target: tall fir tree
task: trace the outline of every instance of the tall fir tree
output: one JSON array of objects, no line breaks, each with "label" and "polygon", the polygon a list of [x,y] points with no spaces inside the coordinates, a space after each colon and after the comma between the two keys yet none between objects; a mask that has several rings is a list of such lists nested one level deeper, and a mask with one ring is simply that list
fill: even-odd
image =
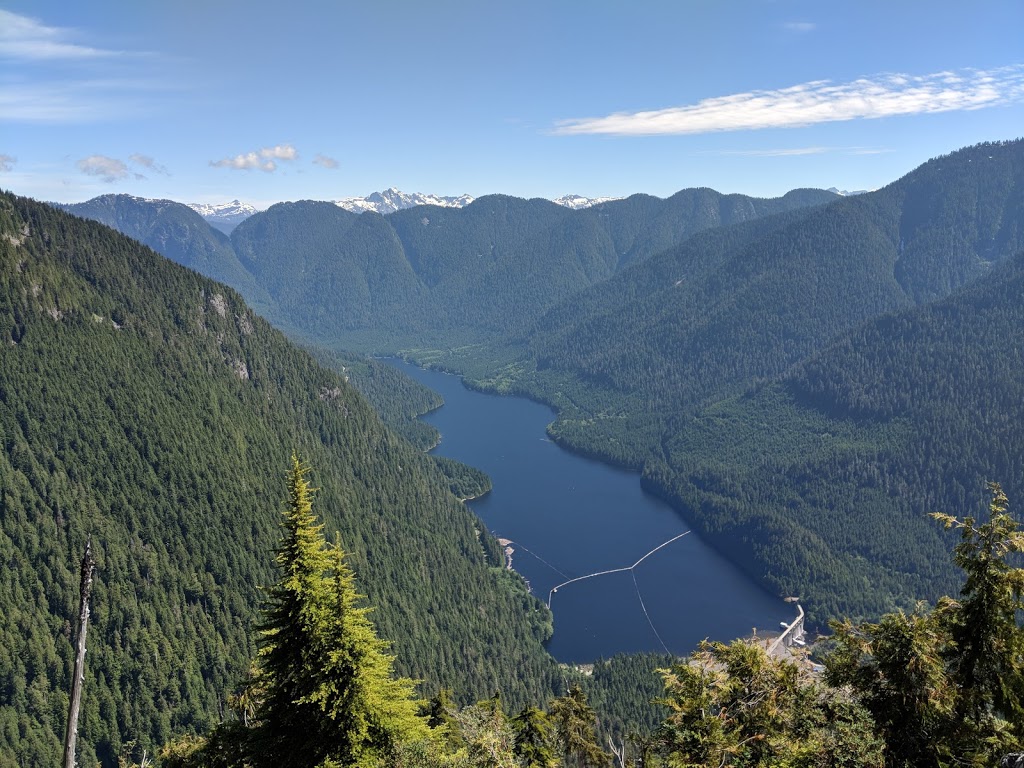
[{"label": "tall fir tree", "polygon": [[992,717],[1001,717],[1014,726],[1018,738],[1024,738],[1024,637],[1017,619],[1024,607],[1024,569],[1014,566],[1015,560],[1024,549],[1024,533],[1008,512],[1008,500],[999,483],[990,483],[989,521],[980,524],[970,515],[962,521],[947,514],[932,514],[947,527],[961,530],[961,541],[955,549],[954,561],[966,574],[958,601],[945,601],[939,608],[939,616],[948,625],[949,647],[946,652],[952,684],[960,694],[956,709],[957,719],[965,719],[979,726]]},{"label": "tall fir tree", "polygon": [[251,760],[258,765],[306,767],[321,765],[371,766],[388,757],[399,743],[429,738],[426,722],[417,713],[413,681],[393,677],[393,657],[387,653],[387,643],[378,638],[355,589],[354,577],[340,544],[327,545],[312,509],[312,491],[306,478],[308,470],[294,455],[288,478],[289,503],[284,515],[284,534],[276,558],[282,578],[268,590],[268,605],[260,631],[257,683],[262,699],[258,708]]}]

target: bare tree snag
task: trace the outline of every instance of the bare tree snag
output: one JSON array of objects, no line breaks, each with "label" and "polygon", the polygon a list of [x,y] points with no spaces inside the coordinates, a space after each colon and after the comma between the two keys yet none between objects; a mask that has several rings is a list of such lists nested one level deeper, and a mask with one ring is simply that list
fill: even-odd
[{"label": "bare tree snag", "polygon": [[90,612],[90,600],[95,562],[91,554],[91,537],[87,542],[81,566],[80,601],[79,623],[77,638],[77,649],[65,740],[64,760],[63,764],[64,768],[74,768],[77,734],[77,727],[84,676],[84,667],[86,647],[86,636]]},{"label": "bare tree snag", "polygon": [[626,749],[625,740],[621,738],[617,747],[611,736],[607,736],[607,741],[611,752],[614,756],[620,768],[625,768]]}]

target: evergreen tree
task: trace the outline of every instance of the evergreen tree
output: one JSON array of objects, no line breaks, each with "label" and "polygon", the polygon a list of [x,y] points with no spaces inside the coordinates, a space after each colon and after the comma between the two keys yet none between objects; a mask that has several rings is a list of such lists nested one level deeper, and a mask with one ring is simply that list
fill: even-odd
[{"label": "evergreen tree", "polygon": [[851,768],[879,768],[882,764],[882,745],[872,732],[872,724],[867,712],[842,692],[823,688],[791,661],[771,657],[763,646],[739,640],[730,644],[705,642],[697,653],[663,673],[666,695],[662,702],[671,709],[658,735],[669,766],[693,766],[844,766]]},{"label": "evergreen tree", "polygon": [[871,715],[886,746],[886,765],[890,768],[937,766],[942,744],[954,730],[955,722],[952,717],[953,693],[947,682],[941,657],[942,637],[933,613],[910,615],[901,612],[886,615],[876,624],[832,624],[836,634],[836,649],[826,660],[826,681],[836,687],[848,685]]},{"label": "evergreen tree", "polygon": [[331,760],[340,765],[365,765],[390,754],[398,743],[427,738],[427,724],[418,716],[412,681],[392,677],[393,657],[387,654],[387,644],[376,637],[365,607],[358,607],[353,575],[338,544],[327,546],[312,510],[312,492],[306,479],[307,470],[294,455],[288,480],[289,502],[285,515],[284,534],[276,559],[283,577],[268,590],[268,606],[261,629],[258,679],[264,697],[258,709],[252,761],[261,765],[309,767]]},{"label": "evergreen tree", "polygon": [[976,722],[994,712],[1019,725],[1024,717],[1024,670],[1020,667],[1024,654],[1024,635],[1018,626],[1017,615],[1024,607],[1024,569],[1012,567],[1007,558],[1015,553],[1024,552],[1024,534],[1007,512],[1008,501],[999,484],[990,483],[990,521],[978,525],[973,517],[966,517],[962,522],[952,516],[941,514],[932,515],[948,528],[955,527],[961,530],[962,541],[955,549],[954,562],[967,574],[960,600],[945,605],[952,649],[949,655],[951,681],[961,693],[957,713]]},{"label": "evergreen tree", "polygon": [[459,732],[464,748],[460,753],[464,755],[467,762],[465,764],[474,768],[518,768],[518,762],[514,752],[515,738],[512,728],[504,711],[499,694],[495,694],[492,698],[483,700],[460,711],[456,718]]},{"label": "evergreen tree", "polygon": [[552,726],[548,715],[536,707],[526,707],[511,721],[515,732],[515,742],[514,751],[524,768],[553,768],[556,764],[552,740]]},{"label": "evergreen tree", "polygon": [[596,720],[595,711],[589,705],[585,694],[579,686],[574,684],[566,695],[552,700],[549,715],[554,721],[557,738],[565,758],[564,765],[579,768],[602,768],[610,764],[610,756],[599,747],[595,730]]},{"label": "evergreen tree", "polygon": [[941,763],[990,764],[1006,752],[1021,748],[1024,724],[1021,694],[1024,684],[1024,635],[1017,618],[1023,608],[1024,569],[1012,566],[1013,557],[1024,551],[1024,534],[1007,512],[1007,499],[998,483],[990,485],[990,521],[980,524],[971,516],[962,520],[947,514],[932,514],[948,528],[961,529],[961,543],[956,547],[954,561],[967,575],[958,600],[943,598],[936,609],[910,616],[901,613],[885,615],[878,624],[835,624],[837,648],[826,660],[826,680],[833,686],[848,685],[871,714],[885,743],[887,767],[932,766]]}]

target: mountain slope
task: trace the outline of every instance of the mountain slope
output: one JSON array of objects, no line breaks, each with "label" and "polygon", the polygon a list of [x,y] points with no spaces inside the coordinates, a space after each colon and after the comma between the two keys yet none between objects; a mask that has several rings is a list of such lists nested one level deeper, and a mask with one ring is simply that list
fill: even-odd
[{"label": "mountain slope", "polygon": [[876,315],[951,294],[1024,246],[1024,142],[979,146],[931,162],[880,191],[841,200],[821,208],[730,229],[717,229],[663,253],[554,309],[526,333],[529,355],[539,370],[561,372],[642,399],[661,409],[683,408],[737,392],[757,380],[778,375],[843,332]]},{"label": "mountain slope", "polygon": [[298,449],[313,467],[320,512],[329,531],[338,530],[369,601],[381,636],[394,638],[401,671],[476,699],[499,689],[516,703],[541,700],[552,690],[555,669],[540,644],[549,628],[547,613],[501,565],[500,549],[452,494],[431,460],[387,431],[355,391],[256,317],[233,291],[179,267],[107,228],[6,194],[0,200],[0,528],[0,557],[9,565],[0,593],[0,763],[54,764],[58,758],[71,671],[71,629],[78,589],[77,567],[86,535],[92,536],[98,561],[80,737],[82,763],[114,765],[121,746],[130,739],[149,749],[182,730],[207,728],[220,717],[225,693],[241,682],[252,650],[251,627],[261,585],[269,582],[288,454]]},{"label": "mountain slope", "polygon": [[266,314],[271,310],[269,295],[260,288],[239,262],[226,235],[214,228],[189,206],[168,200],[151,200],[125,195],[104,195],[82,203],[57,206],[72,214],[97,221],[132,237],[172,260],[221,282],[227,283],[242,293],[259,312]]},{"label": "mountain slope", "polygon": [[941,554],[953,545],[926,513],[938,510],[978,516],[985,482],[1001,481],[1014,499],[1024,494],[1024,443],[1018,427],[1024,417],[1024,365],[1012,342],[1024,333],[1024,313],[1019,302],[1024,286],[1024,251],[947,299],[880,317],[847,333],[778,380],[742,396],[721,401],[676,424],[665,444],[666,460],[647,466],[648,485],[683,502],[691,515],[739,562],[757,563],[761,577],[782,591],[799,591],[808,600],[816,617],[872,614],[955,591],[956,575]]},{"label": "mountain slope", "polygon": [[[523,329],[547,308],[608,277],[632,261],[639,261],[703,229],[833,200],[832,194],[813,190],[797,191],[775,201],[723,195],[709,190],[687,190],[667,200],[641,196],[577,211],[543,200],[526,200],[498,195],[482,196],[463,208],[415,207],[381,218],[368,213],[356,223],[311,203],[277,205],[247,220],[231,236],[237,252],[258,282],[278,299],[280,308],[302,332],[327,345],[389,351],[404,346],[452,346],[480,342]],[[290,268],[296,249],[302,253],[302,271]],[[322,282],[310,284],[316,274]]]}]

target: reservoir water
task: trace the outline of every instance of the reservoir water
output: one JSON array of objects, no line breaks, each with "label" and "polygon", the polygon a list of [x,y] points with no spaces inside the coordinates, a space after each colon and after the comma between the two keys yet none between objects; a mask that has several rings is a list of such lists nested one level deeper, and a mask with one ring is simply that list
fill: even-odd
[{"label": "reservoir water", "polygon": [[[793,617],[793,608],[764,591],[692,532],[657,550],[632,570],[627,570],[647,553],[691,528],[685,519],[665,503],[641,489],[638,475],[570,453],[547,439],[545,427],[555,416],[549,408],[523,398],[483,394],[465,388],[457,377],[390,360],[404,372],[442,395],[446,404],[423,418],[443,435],[435,452],[486,471],[493,481],[492,492],[468,503],[496,537],[512,540],[514,568],[527,579],[534,594],[546,603],[550,597],[555,631],[547,648],[561,662],[586,662],[624,652],[653,651],[687,654],[704,638],[727,641],[750,634],[753,628],[772,630]],[[551,590],[562,583],[599,571],[628,569],[588,578]]]}]

